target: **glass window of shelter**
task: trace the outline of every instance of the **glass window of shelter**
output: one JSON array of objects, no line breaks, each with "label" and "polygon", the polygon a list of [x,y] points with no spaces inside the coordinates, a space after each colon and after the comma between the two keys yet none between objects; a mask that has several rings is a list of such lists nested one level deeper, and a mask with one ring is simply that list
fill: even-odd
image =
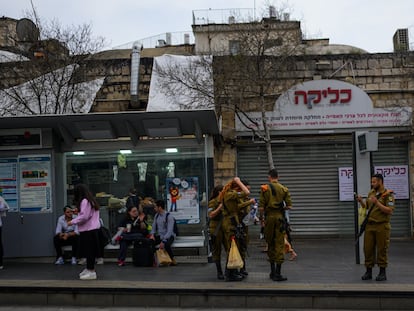
[{"label": "glass window of shelter", "polygon": [[[118,224],[125,211],[124,204],[130,189],[135,188],[143,206],[153,200],[161,199],[166,201],[167,209],[171,199],[168,188],[176,185],[172,181],[179,180],[193,188],[193,192],[197,192],[193,200],[198,208],[206,188],[204,146],[199,146],[134,150],[93,151],[75,152],[66,152],[66,168],[67,202],[72,204],[74,184],[85,183],[95,195],[102,208],[101,215],[105,225],[114,233]],[[147,208],[147,213],[154,212],[151,205]],[[185,217],[178,212],[176,218]]]}]

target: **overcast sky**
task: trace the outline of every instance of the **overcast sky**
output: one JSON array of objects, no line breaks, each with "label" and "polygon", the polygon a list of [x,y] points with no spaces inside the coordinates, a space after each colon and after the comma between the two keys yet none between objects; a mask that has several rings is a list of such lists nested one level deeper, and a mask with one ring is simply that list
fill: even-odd
[{"label": "overcast sky", "polygon": [[[398,28],[408,28],[410,37],[411,49],[414,49],[414,0],[290,0],[286,1],[250,0],[92,0],[33,0],[38,13],[44,19],[57,19],[64,25],[88,23],[92,24],[94,35],[106,38],[109,48],[118,46],[145,38],[169,32],[191,31],[192,17],[192,11],[204,9],[256,8],[256,16],[262,16],[263,9],[268,4],[289,8],[291,20],[300,20],[303,31],[307,38],[329,38],[331,44],[345,44],[358,47],[373,53],[380,52],[391,52],[393,48],[392,37]],[[30,0],[4,0],[0,7],[0,15],[12,18],[19,19],[25,16],[24,12],[30,9]]]}]

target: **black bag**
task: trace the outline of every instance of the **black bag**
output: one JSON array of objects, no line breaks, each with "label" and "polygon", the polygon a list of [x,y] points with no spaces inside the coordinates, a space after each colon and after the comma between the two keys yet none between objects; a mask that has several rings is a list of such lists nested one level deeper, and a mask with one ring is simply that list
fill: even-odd
[{"label": "black bag", "polygon": [[111,243],[112,236],[110,230],[107,228],[103,226],[101,226],[99,232],[99,241],[101,246],[104,247],[110,243]]},{"label": "black bag", "polygon": [[147,267],[152,267],[154,263],[155,243],[155,241],[151,239],[143,238],[144,239],[139,239],[133,242],[133,247],[132,256],[133,264],[134,266]]}]

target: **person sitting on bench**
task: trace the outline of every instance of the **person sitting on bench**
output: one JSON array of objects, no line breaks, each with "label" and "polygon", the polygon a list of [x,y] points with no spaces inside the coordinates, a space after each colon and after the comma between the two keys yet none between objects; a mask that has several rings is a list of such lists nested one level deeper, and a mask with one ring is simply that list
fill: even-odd
[{"label": "person sitting on bench", "polygon": [[141,238],[145,238],[148,234],[146,218],[146,215],[142,212],[142,208],[140,207],[141,211],[139,213],[138,207],[134,206],[127,207],[127,212],[125,218],[120,222],[118,230],[122,230],[122,233],[119,237],[120,250],[118,258],[118,266],[124,266],[127,254],[127,250],[130,244],[137,240]]},{"label": "person sitting on bench", "polygon": [[78,256],[79,236],[79,232],[76,224],[70,226],[66,223],[72,220],[73,216],[73,211],[70,206],[66,205],[63,209],[63,215],[58,218],[54,239],[54,245],[56,252],[56,265],[64,265],[62,246],[71,245],[72,247],[72,259],[71,261],[72,265],[76,265],[77,263],[76,257]]}]

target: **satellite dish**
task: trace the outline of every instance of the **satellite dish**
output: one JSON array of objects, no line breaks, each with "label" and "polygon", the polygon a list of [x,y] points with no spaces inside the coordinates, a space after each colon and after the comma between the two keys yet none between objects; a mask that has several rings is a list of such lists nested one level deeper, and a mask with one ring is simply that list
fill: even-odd
[{"label": "satellite dish", "polygon": [[26,42],[33,42],[38,41],[39,37],[39,30],[35,24],[29,19],[25,18],[21,18],[17,23],[16,26],[16,30],[17,36],[19,41]]}]

